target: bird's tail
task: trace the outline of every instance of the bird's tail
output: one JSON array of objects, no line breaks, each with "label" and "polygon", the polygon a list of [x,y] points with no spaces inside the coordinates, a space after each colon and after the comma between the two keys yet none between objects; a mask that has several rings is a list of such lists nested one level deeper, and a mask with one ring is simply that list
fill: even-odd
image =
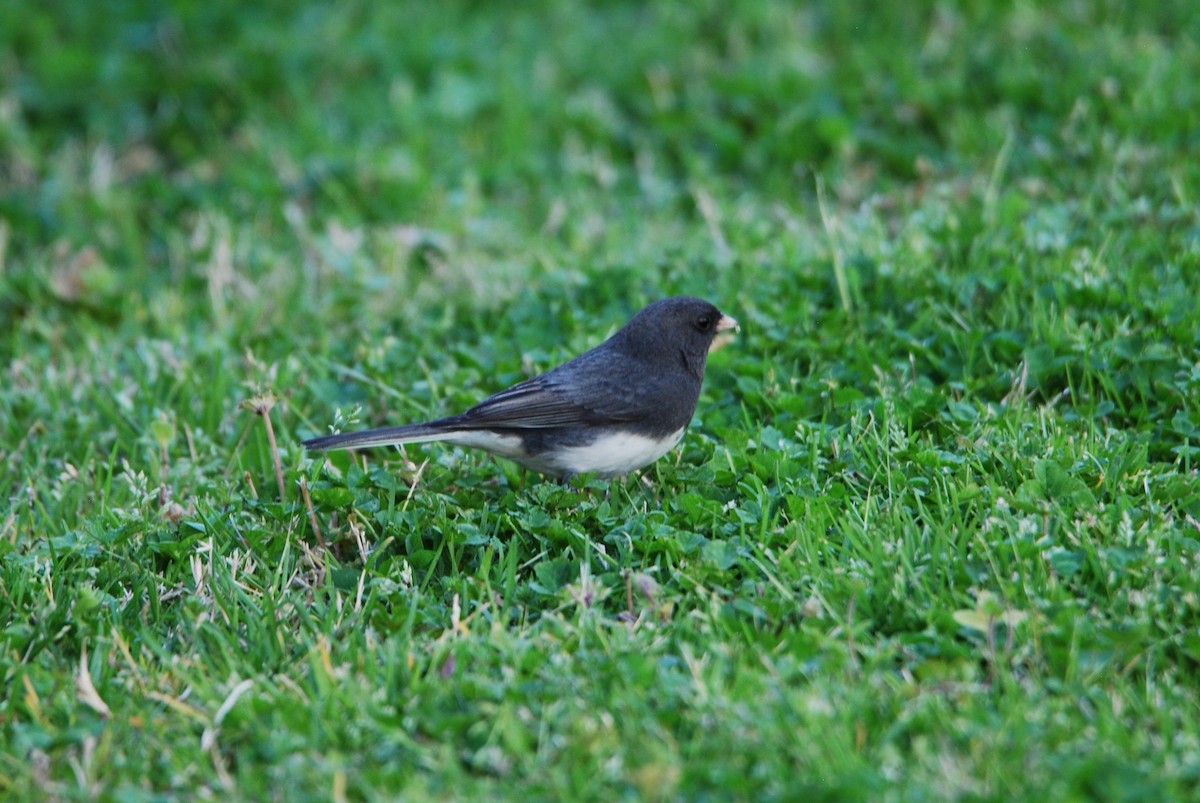
[{"label": "bird's tail", "polygon": [[434,441],[445,439],[453,430],[435,423],[392,427],[330,435],[304,441],[303,445],[310,451],[325,451],[364,448]]}]

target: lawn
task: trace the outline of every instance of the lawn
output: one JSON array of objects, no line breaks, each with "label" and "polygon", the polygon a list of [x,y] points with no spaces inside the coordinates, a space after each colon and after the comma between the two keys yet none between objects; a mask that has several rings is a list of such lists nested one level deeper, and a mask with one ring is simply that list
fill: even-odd
[{"label": "lawn", "polygon": [[[0,798],[175,799],[1171,800],[1200,798],[1200,20],[1190,2],[616,2],[448,3],[23,2],[0,4]],[[299,441],[338,428],[408,423],[451,413],[599,343],[646,303],[675,293],[704,296],[743,323],[737,342],[712,356],[697,416],[679,448],[635,478],[563,486],[482,454],[441,445],[311,456]]]}]

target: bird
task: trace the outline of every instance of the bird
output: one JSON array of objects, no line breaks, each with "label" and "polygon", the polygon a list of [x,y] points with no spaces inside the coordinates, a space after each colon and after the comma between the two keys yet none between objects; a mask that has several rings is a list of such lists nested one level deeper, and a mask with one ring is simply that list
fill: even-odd
[{"label": "bird", "polygon": [[600,345],[551,370],[496,393],[465,412],[428,422],[317,437],[302,442],[309,451],[329,451],[439,441],[487,452],[568,484],[576,475],[592,475],[600,479],[618,478],[655,462],[679,443],[697,408],[709,353],[721,332],[740,329],[738,322],[704,299],[680,296],[659,300],[642,309],[628,323]]}]

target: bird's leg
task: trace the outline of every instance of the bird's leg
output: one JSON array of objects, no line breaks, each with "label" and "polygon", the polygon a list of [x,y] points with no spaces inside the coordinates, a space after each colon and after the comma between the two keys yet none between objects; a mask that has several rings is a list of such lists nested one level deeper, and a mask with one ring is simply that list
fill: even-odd
[{"label": "bird's leg", "polygon": [[652,481],[647,473],[639,473],[637,477],[639,481],[652,495],[654,502],[656,508],[661,509],[662,505],[661,482],[661,476],[658,483]]}]

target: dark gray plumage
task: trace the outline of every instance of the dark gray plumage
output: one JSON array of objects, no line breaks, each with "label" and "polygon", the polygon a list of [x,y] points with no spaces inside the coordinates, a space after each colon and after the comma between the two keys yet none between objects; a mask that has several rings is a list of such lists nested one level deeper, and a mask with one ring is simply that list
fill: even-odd
[{"label": "dark gray plumage", "polygon": [[677,444],[695,412],[710,349],[718,333],[736,327],[738,323],[704,300],[677,296],[650,304],[603,344],[546,373],[499,392],[464,413],[427,423],[332,435],[304,441],[306,448],[319,451],[432,441],[444,441],[485,450],[544,474],[564,478],[588,472],[604,478],[621,475],[654,462]]}]

